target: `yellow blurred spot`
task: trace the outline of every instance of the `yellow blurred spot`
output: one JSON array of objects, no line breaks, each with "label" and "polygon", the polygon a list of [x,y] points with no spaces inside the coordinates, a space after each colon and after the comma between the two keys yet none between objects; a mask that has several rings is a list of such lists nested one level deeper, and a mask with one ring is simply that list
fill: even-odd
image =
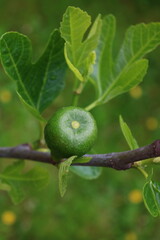
[{"label": "yellow blurred spot", "polygon": [[139,86],[137,86],[133,88],[129,91],[130,96],[136,99],[140,98],[142,95],[142,88]]},{"label": "yellow blurred spot", "polygon": [[147,129],[152,131],[153,130],[157,129],[158,127],[158,120],[157,119],[153,117],[149,117],[148,119],[147,117],[146,123],[146,127]]},{"label": "yellow blurred spot", "polygon": [[2,90],[1,92],[0,90],[0,101],[4,103],[7,103],[11,100],[12,96],[10,91],[6,90]]},{"label": "yellow blurred spot", "polygon": [[130,232],[126,234],[124,240],[137,240],[138,239],[136,233],[132,232]]},{"label": "yellow blurred spot", "polygon": [[143,196],[142,198],[142,194],[140,190],[134,189],[136,190],[131,191],[128,196],[128,198],[131,203],[138,203],[142,202]]},{"label": "yellow blurred spot", "polygon": [[1,221],[2,219],[3,224],[7,225],[11,225],[15,223],[16,219],[16,216],[14,212],[10,211],[7,211],[3,212],[3,213],[1,217]]}]

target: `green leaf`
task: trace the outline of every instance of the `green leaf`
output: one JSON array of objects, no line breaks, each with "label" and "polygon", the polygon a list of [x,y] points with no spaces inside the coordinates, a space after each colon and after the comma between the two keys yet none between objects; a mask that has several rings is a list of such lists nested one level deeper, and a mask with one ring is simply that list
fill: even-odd
[{"label": "green leaf", "polygon": [[64,15],[63,14],[63,19],[61,23],[60,32],[61,30],[61,35],[64,39],[66,43],[65,44],[65,50],[64,48],[66,61],[68,65],[71,70],[80,81],[84,81],[90,72],[91,71],[91,67],[94,63],[92,55],[94,50],[95,49],[98,42],[99,34],[100,34],[101,22],[100,16],[99,14],[92,26],[88,35],[84,41],[84,35],[91,24],[91,17],[85,12],[78,8],[72,7],[68,7]]},{"label": "green leaf", "polygon": [[11,190],[10,186],[7,184],[0,182],[0,190],[9,191]]},{"label": "green leaf", "polygon": [[70,169],[72,172],[81,177],[85,179],[90,180],[98,178],[101,174],[102,170],[102,168],[98,167],[82,166],[71,166]]},{"label": "green leaf", "polygon": [[8,185],[9,185],[10,189],[8,192],[10,196],[15,204],[19,203],[26,197],[27,191],[38,190],[40,190],[48,184],[49,180],[49,178],[48,171],[41,167],[37,166],[26,172],[23,171],[24,167],[24,161],[20,160],[9,166],[0,174],[0,180],[4,183]]},{"label": "green leaf", "polygon": [[115,36],[116,22],[115,17],[112,15],[108,15],[103,18],[101,32],[100,36],[96,50],[96,64],[95,62],[93,73],[91,74],[91,78],[95,81],[96,85],[96,88],[98,95],[99,98],[110,84],[110,82],[112,78],[112,73],[113,61],[112,52],[114,36]]},{"label": "green leaf", "polygon": [[153,187],[156,191],[160,193],[160,183],[158,182],[153,182]]},{"label": "green leaf", "polygon": [[62,89],[64,85],[64,75],[66,67],[63,50],[64,42],[61,38],[58,30],[55,30],[50,36],[47,46],[44,52],[37,62],[32,65],[31,60],[32,50],[31,43],[27,36],[21,34],[16,32],[10,32],[6,33],[1,37],[0,42],[0,51],[2,64],[6,73],[10,76],[9,77],[16,81],[17,85],[17,91],[19,96],[22,101],[26,106],[36,117],[41,118],[41,114],[48,106],[55,99]]},{"label": "green leaf", "polygon": [[122,69],[127,67],[134,62],[143,57],[148,53],[154,50],[160,43],[160,23],[152,23],[146,24],[142,23],[134,26],[131,26],[126,32],[125,38],[119,53],[117,57],[115,66],[118,73],[122,71]]},{"label": "green leaf", "polygon": [[140,60],[135,62],[126,69],[122,71],[119,75],[110,86],[106,91],[104,95],[103,96],[104,102],[107,102],[113,98],[123,93],[128,91],[132,88],[139,84],[143,79],[146,74],[148,66],[148,60],[144,59]]},{"label": "green leaf", "polygon": [[145,55],[155,49],[160,43],[160,23],[140,24],[131,27],[127,30],[124,41],[120,50],[116,58],[113,61],[112,55],[113,45],[113,41],[115,33],[115,19],[111,14],[103,19],[101,32],[98,45],[96,51],[97,58],[96,63],[94,66],[94,70],[90,77],[92,84],[94,81],[94,85],[97,91],[97,100],[85,109],[89,110],[98,105],[107,102],[113,98],[128,91],[133,87],[139,84],[143,79],[147,71],[148,63],[146,59],[142,59]]},{"label": "green leaf", "polygon": [[156,182],[152,182],[151,180],[145,184],[143,190],[143,196],[145,205],[147,209],[153,217],[158,217],[156,216],[160,215],[160,184]]},{"label": "green leaf", "polygon": [[131,150],[135,149],[139,147],[136,140],[133,136],[131,131],[127,124],[125,123],[122,117],[122,116],[119,117],[120,125],[121,129],[124,136]]},{"label": "green leaf", "polygon": [[72,161],[78,156],[73,156],[69,158],[63,162],[62,161],[59,165],[59,189],[61,197],[63,197],[66,191],[68,182],[68,175],[70,166],[72,163]]}]

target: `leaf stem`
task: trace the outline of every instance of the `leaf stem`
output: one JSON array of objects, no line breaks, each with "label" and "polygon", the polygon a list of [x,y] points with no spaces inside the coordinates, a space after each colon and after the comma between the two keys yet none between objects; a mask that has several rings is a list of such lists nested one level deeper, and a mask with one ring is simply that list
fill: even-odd
[{"label": "leaf stem", "polygon": [[80,95],[81,94],[83,90],[85,85],[84,82],[80,82],[79,86],[77,88],[77,84],[76,87],[73,92],[74,95],[73,96],[72,105],[74,106],[78,106],[78,102]]},{"label": "leaf stem", "polygon": [[78,106],[79,95],[75,94],[73,98],[72,105],[76,107],[77,106]]},{"label": "leaf stem", "polygon": [[134,167],[139,171],[140,171],[145,178],[146,180],[148,178],[148,174],[144,169],[143,167],[139,166],[136,164],[134,164]]},{"label": "leaf stem", "polygon": [[80,96],[77,96],[76,91],[76,90],[78,86],[79,82],[77,78],[75,78],[73,89],[73,93],[72,104],[70,105],[75,106],[77,106],[78,102],[78,97]]},{"label": "leaf stem", "polygon": [[97,100],[93,102],[84,109],[88,111],[89,111],[96,107],[96,106],[100,105],[100,104],[99,100]]}]

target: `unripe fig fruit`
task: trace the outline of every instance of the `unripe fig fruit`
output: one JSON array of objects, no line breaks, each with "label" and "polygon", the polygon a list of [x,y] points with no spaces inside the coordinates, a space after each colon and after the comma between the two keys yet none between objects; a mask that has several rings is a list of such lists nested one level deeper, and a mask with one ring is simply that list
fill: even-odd
[{"label": "unripe fig fruit", "polygon": [[92,147],[96,139],[97,135],[97,128],[96,123],[92,115],[84,109],[77,107],[69,106],[71,107],[65,107],[58,110],[51,118],[48,122],[45,128],[45,138],[47,145],[50,149],[53,156],[54,156],[58,159],[63,158],[67,158],[74,155],[81,156],[87,153]]}]

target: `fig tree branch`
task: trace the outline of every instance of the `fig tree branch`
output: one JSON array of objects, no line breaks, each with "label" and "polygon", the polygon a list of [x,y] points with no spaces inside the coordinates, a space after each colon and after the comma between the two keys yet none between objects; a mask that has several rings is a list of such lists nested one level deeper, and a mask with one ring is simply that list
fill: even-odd
[{"label": "fig tree branch", "polygon": [[[83,156],[86,157],[91,157],[91,161],[84,163],[76,163],[72,165],[86,166],[107,167],[108,167],[119,170],[123,170],[131,168],[134,162],[141,161],[151,158],[154,158],[160,156],[160,140],[157,140],[153,142],[153,143],[137,149],[128,151],[121,152],[117,152],[102,154],[87,154]],[[57,163],[52,157],[50,153],[51,152],[47,152],[37,151],[33,150],[29,144],[24,144],[13,147],[0,147],[0,158],[21,159],[29,160],[56,165]],[[64,161],[65,159],[61,160]]]}]

